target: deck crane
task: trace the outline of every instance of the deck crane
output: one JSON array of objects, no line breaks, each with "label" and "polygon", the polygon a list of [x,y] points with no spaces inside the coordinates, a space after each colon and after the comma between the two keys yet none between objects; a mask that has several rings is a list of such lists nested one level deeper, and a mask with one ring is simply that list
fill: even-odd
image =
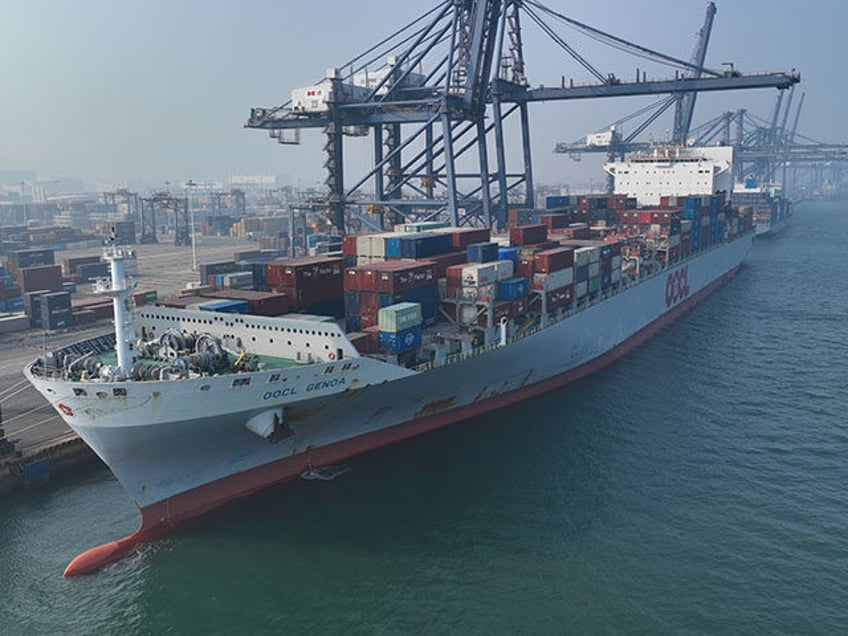
[{"label": "deck crane", "polygon": [[[442,218],[455,225],[504,223],[508,201],[520,197],[525,205],[534,205],[529,108],[532,102],[655,94],[686,94],[697,91],[769,87],[784,89],[801,80],[797,73],[779,72],[743,75],[738,72],[716,71],[637,45],[557,13],[535,0],[442,0],[432,9],[337,68],[311,86],[293,90],[290,102],[271,108],[252,108],[246,127],[266,130],[281,143],[298,143],[301,129],[321,129],[326,137],[327,207],[334,225],[344,234],[348,208],[380,210],[394,220]],[[529,19],[595,78],[592,83],[531,87],[526,72],[522,25]],[[674,79],[650,80],[643,74],[631,82],[598,70],[554,29],[564,25],[611,46],[677,69]],[[363,174],[350,179],[343,157],[345,136],[371,136],[374,158]],[[516,122],[521,148],[519,161],[506,153],[505,122]],[[377,228],[381,225],[362,214],[357,221]],[[698,76],[685,76],[695,70]]]}]

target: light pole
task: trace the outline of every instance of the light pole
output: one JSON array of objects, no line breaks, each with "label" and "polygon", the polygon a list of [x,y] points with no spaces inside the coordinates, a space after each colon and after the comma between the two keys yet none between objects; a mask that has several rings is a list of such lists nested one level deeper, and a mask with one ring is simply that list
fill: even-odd
[{"label": "light pole", "polygon": [[191,229],[192,262],[192,270],[197,271],[197,259],[195,235],[195,226],[192,202],[192,191],[196,183],[190,179],[186,182],[187,194],[187,202],[190,219]]}]

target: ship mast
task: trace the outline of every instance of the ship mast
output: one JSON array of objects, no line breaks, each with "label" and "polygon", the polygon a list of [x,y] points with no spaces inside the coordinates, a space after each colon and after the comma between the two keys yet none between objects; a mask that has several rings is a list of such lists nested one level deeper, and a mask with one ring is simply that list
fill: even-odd
[{"label": "ship mast", "polygon": [[132,370],[133,362],[131,357],[132,341],[132,330],[131,326],[132,316],[129,307],[129,297],[134,286],[128,283],[125,273],[124,259],[129,255],[122,249],[114,245],[114,236],[110,245],[105,251],[103,256],[110,264],[111,280],[105,279],[98,280],[95,284],[95,293],[112,297],[116,340],[117,366],[123,379],[129,377]]}]

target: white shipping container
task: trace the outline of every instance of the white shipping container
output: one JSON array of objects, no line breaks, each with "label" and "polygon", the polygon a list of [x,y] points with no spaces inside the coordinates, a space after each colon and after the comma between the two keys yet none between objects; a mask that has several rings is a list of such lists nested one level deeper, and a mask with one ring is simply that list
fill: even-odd
[{"label": "white shipping container", "polygon": [[462,268],[462,279],[463,285],[470,286],[478,286],[491,284],[496,282],[496,270],[493,263],[487,263],[483,264],[473,264]]},{"label": "white shipping container", "polygon": [[710,224],[710,220],[709,216],[705,216],[701,218],[701,226],[702,228],[707,227],[709,227]]},{"label": "white shipping container", "polygon": [[385,249],[385,239],[389,236],[393,236],[393,233],[383,233],[379,234],[370,235],[370,255],[373,257],[385,258],[386,254]]},{"label": "white shipping container", "polygon": [[575,297],[580,298],[586,296],[588,292],[588,281],[583,281],[575,284]]},{"label": "white shipping container", "polygon": [[495,299],[495,289],[494,285],[484,285],[477,287],[467,286],[460,288],[459,297],[464,300],[467,300],[471,302],[488,302]]},{"label": "white shipping container", "polygon": [[611,273],[611,281],[614,283],[620,282],[620,281],[622,277],[622,272],[620,268],[614,268]]},{"label": "white shipping container", "polygon": [[574,250],[574,258],[576,266],[581,267],[589,264],[590,260],[590,253],[593,248],[589,247],[581,247]]},{"label": "white shipping container", "polygon": [[693,222],[690,220],[682,220],[681,223],[681,227],[682,233],[691,233],[692,225]]},{"label": "white shipping container", "polygon": [[616,255],[611,258],[611,266],[613,270],[617,270],[616,269],[620,270],[622,265],[622,260],[620,255]]},{"label": "white shipping container", "polygon": [[592,263],[599,262],[600,260],[601,249],[600,246],[595,246],[588,248],[590,250],[589,255],[589,262]]},{"label": "white shipping container", "polygon": [[513,277],[514,273],[514,263],[510,260],[501,260],[493,262],[496,272],[496,279],[499,281],[506,280]]},{"label": "white shipping container", "polygon": [[541,289],[551,290],[556,289],[570,285],[574,282],[574,268],[568,268],[546,274],[542,273],[534,274],[534,285],[543,287]]},{"label": "white shipping container", "polygon": [[679,246],[681,242],[681,234],[672,234],[674,235],[669,235],[668,240],[668,244],[670,248],[673,248]]},{"label": "white shipping container", "polygon": [[588,274],[589,278],[594,278],[600,275],[600,262],[591,262],[588,267]]},{"label": "white shipping container", "polygon": [[356,237],[356,256],[371,256],[371,242],[370,235],[360,235]]}]

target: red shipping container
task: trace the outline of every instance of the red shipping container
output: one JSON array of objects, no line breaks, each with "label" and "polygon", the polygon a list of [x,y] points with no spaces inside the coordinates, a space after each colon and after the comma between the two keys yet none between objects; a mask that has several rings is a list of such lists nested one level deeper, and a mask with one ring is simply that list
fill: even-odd
[{"label": "red shipping container", "polygon": [[532,281],[535,270],[535,258],[533,257],[519,258],[516,265],[516,274],[518,277],[522,277]]},{"label": "red shipping container", "polygon": [[448,267],[466,262],[467,257],[465,252],[451,252],[446,254],[436,255],[426,259],[434,264],[435,279],[446,278]]},{"label": "red shipping container", "polygon": [[548,273],[562,270],[572,266],[574,262],[574,254],[573,249],[565,247],[559,247],[561,248],[551,249],[540,252],[535,255],[535,263],[534,272],[539,273]]},{"label": "red shipping container", "polygon": [[397,293],[407,290],[434,284],[436,279],[435,272],[435,264],[428,260],[411,261],[399,260],[394,260],[381,263],[376,263],[364,268],[365,272],[360,277],[361,290],[389,293]]},{"label": "red shipping container", "polygon": [[348,256],[357,256],[357,235],[352,234],[350,235],[345,235],[342,240],[342,251],[343,255]]},{"label": "red shipping container", "polygon": [[510,229],[510,244],[514,246],[522,246],[542,243],[547,240],[547,227],[542,224],[535,224],[533,225],[525,225],[514,227]]},{"label": "red shipping container", "polygon": [[465,250],[470,244],[489,242],[491,235],[491,230],[488,228],[454,228],[446,231],[452,235],[452,243],[454,250]]},{"label": "red shipping container", "polygon": [[360,291],[362,288],[361,275],[363,271],[363,268],[354,267],[345,269],[344,282],[344,291]]},{"label": "red shipping container", "polygon": [[462,264],[452,265],[446,268],[446,273],[447,283],[449,286],[460,287],[463,285],[462,269],[469,263],[460,263]]},{"label": "red shipping container", "polygon": [[[341,282],[344,263],[344,259],[337,257],[308,257],[310,258],[295,259],[281,262],[282,267],[281,280],[281,286],[296,286],[303,283],[336,278]],[[269,278],[269,285],[272,283]]]},{"label": "red shipping container", "polygon": [[46,265],[19,269],[16,272],[17,283],[24,293],[40,290],[48,290],[52,292],[63,291],[63,282],[62,269],[61,265]]},{"label": "red shipping container", "polygon": [[274,291],[287,294],[292,307],[299,309],[311,305],[339,299],[343,296],[343,279],[339,278],[325,279],[319,279],[295,286],[285,286],[273,287]]},{"label": "red shipping container", "polygon": [[552,213],[550,214],[544,214],[540,216],[540,223],[545,224],[550,233],[551,230],[568,227],[567,226],[571,218],[569,213]]},{"label": "red shipping container", "polygon": [[374,339],[373,334],[363,331],[361,332],[355,332],[347,334],[347,337],[350,342],[357,350],[361,354],[375,353],[377,349],[372,347]]},{"label": "red shipping container", "polygon": [[508,210],[508,225],[511,227],[526,225],[532,222],[534,211],[528,208],[512,208]]},{"label": "red shipping container", "polygon": [[251,315],[266,316],[278,316],[287,313],[290,309],[287,295],[283,293],[267,292],[243,289],[227,289],[204,294],[202,295],[207,298],[214,298],[232,300],[243,300],[248,302]]},{"label": "red shipping container", "polygon": [[376,316],[379,308],[377,292],[367,291],[362,291],[360,294],[360,316]]}]

